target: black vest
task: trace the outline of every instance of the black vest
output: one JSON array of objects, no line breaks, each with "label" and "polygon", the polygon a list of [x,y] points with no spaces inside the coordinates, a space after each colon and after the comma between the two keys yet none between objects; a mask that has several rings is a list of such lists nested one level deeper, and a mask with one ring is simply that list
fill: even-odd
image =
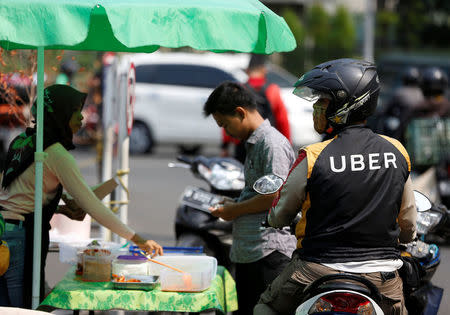
[{"label": "black vest", "polygon": [[396,247],[399,234],[399,227],[397,223],[405,183],[410,173],[410,164],[407,152],[397,140],[376,134],[364,126],[358,125],[345,128],[333,139],[306,147],[308,166],[307,197],[302,209],[303,218],[298,224],[296,230],[299,250],[304,260],[327,263],[371,260],[376,259],[394,259],[400,257]]}]

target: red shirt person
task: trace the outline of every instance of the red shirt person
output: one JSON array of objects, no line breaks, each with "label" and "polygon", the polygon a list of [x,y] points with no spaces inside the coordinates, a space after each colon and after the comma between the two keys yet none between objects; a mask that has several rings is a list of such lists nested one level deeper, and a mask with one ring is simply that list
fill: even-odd
[{"label": "red shirt person", "polygon": [[[265,117],[272,121],[270,123],[292,143],[287,109],[281,97],[281,92],[279,86],[273,83],[267,83],[266,76],[267,70],[265,64],[265,55],[252,55],[247,71],[249,78],[246,84],[247,87],[257,94],[263,94],[270,105],[268,116],[272,117]],[[243,163],[245,159],[245,145],[238,140],[226,134],[226,133],[222,128],[222,155],[226,156],[230,155],[228,149],[231,143],[235,145],[234,157]]]}]

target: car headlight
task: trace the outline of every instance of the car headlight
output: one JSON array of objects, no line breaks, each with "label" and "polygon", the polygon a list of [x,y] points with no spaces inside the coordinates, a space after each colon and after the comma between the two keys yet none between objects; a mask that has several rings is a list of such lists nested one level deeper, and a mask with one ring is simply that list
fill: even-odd
[{"label": "car headlight", "polygon": [[425,234],[427,233],[435,227],[440,221],[442,217],[442,214],[438,212],[426,211],[422,212],[418,212],[417,215],[417,233],[420,234]]}]

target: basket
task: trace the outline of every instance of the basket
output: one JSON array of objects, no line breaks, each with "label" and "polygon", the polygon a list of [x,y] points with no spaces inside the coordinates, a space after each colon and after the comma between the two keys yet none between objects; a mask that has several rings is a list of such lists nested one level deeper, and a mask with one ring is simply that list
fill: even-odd
[{"label": "basket", "polygon": [[418,119],[413,119],[408,125],[406,133],[406,148],[410,156],[414,166],[429,166],[436,165],[449,158],[450,150],[450,118],[422,118]]}]

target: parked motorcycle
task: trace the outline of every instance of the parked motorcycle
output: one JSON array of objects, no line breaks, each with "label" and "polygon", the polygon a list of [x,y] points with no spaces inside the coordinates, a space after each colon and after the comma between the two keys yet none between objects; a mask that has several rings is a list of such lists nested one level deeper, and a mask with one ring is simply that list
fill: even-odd
[{"label": "parked motorcycle", "polygon": [[175,223],[176,246],[181,247],[194,247],[203,246],[205,253],[214,257],[218,260],[218,264],[222,265],[230,269],[232,264],[229,258],[229,254],[232,242],[232,223],[211,215],[209,208],[214,206],[225,198],[237,198],[245,185],[244,178],[244,169],[242,164],[238,161],[232,158],[226,157],[215,157],[209,158],[202,156],[198,156],[192,159],[185,156],[180,156],[176,158],[180,163],[169,163],[168,167],[176,167],[189,168],[194,176],[209,183],[209,190],[193,186],[187,186],[181,196],[176,214]]},{"label": "parked motorcycle", "polygon": [[[320,314],[362,314],[373,315],[384,314],[380,306],[382,297],[377,287],[365,278],[352,274],[340,273],[321,277],[306,287],[303,296],[296,311],[295,315]],[[428,244],[419,240],[401,246],[402,256],[410,258],[403,258],[405,267],[401,272],[406,273],[406,267],[417,270],[415,273],[408,273],[418,277],[403,278],[405,301],[409,314],[437,314],[444,290],[431,284],[431,279],[440,263],[440,256],[439,247],[434,244]],[[427,197],[419,192],[415,191],[416,207],[418,212],[417,221],[418,235],[425,236],[434,225],[434,219],[438,217],[433,209],[433,205]],[[253,187],[259,194],[273,194],[280,188],[283,181],[275,175],[267,175],[257,180]],[[262,228],[268,227],[268,223],[263,221]]]}]

